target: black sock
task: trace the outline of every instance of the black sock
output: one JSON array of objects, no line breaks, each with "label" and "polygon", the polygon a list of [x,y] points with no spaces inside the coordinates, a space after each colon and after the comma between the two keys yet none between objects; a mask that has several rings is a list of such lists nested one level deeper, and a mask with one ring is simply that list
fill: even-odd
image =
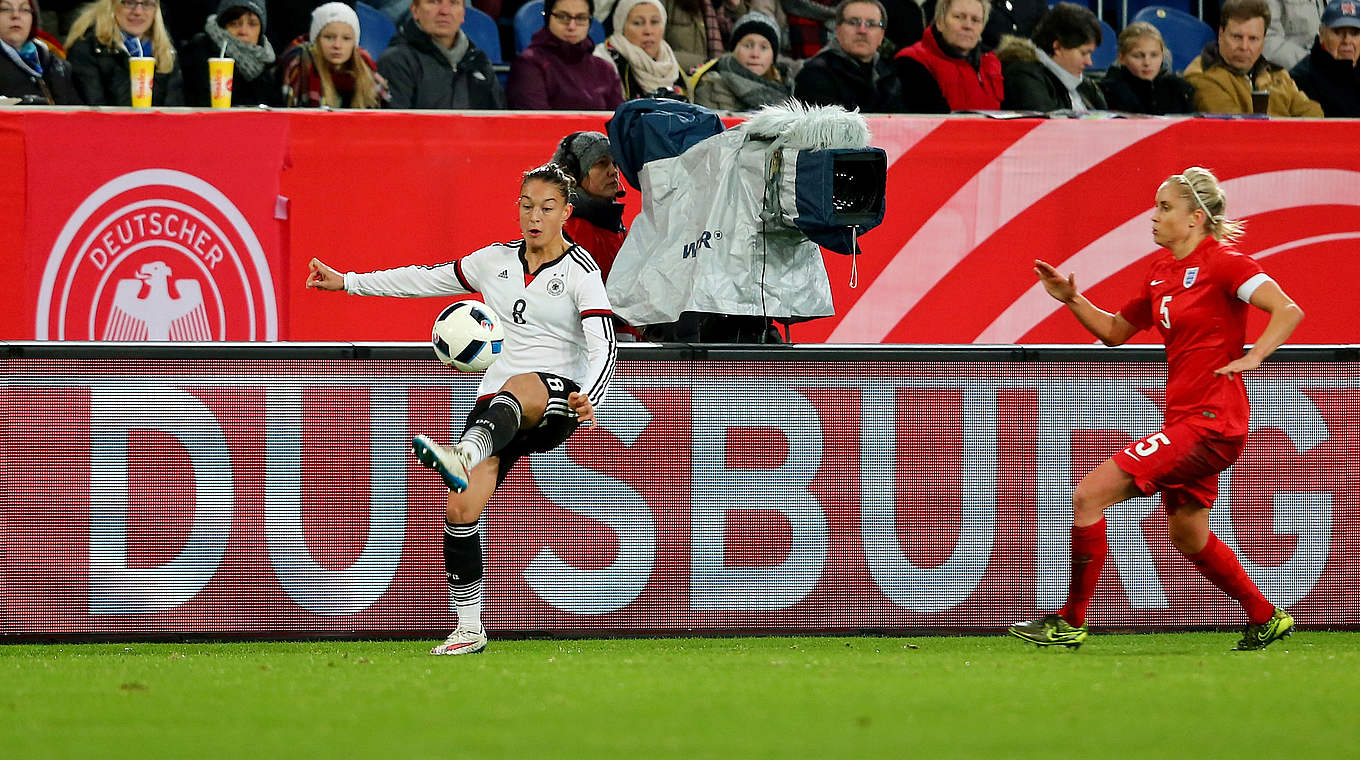
[{"label": "black sock", "polygon": [[481,615],[483,565],[481,550],[481,540],[478,520],[467,524],[455,524],[445,521],[444,554],[446,573],[450,594],[458,615],[459,627],[475,630],[482,630]]},{"label": "black sock", "polygon": [[477,462],[493,455],[510,444],[518,433],[521,419],[521,408],[517,399],[508,391],[501,391],[492,398],[487,408],[473,420],[472,424],[462,436],[462,442],[471,444],[480,453]]}]

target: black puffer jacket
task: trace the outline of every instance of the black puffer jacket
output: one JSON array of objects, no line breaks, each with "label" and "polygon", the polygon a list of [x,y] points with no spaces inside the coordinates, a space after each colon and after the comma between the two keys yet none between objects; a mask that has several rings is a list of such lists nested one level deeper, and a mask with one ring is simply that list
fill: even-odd
[{"label": "black puffer jacket", "polygon": [[[182,51],[182,64],[185,81],[185,95],[188,105],[207,108],[211,103],[208,79],[209,59],[219,54],[220,50],[206,33],[200,32],[192,38]],[[233,74],[231,101],[233,107],[245,107],[263,105],[275,106],[283,104],[274,66],[272,63],[253,79],[243,77],[238,64]]]},{"label": "black puffer jacket", "polygon": [[505,95],[487,55],[469,40],[469,49],[455,69],[435,41],[412,20],[408,18],[378,60],[378,71],[387,81],[391,98],[386,107],[400,109],[504,109],[506,102]]},{"label": "black puffer jacket", "polygon": [[1290,72],[1295,84],[1311,98],[1321,104],[1325,116],[1329,118],[1360,118],[1360,67],[1353,66],[1350,62],[1334,58],[1315,40],[1309,55],[1297,64]]},{"label": "black puffer jacket", "polygon": [[[106,45],[97,39],[92,26],[80,39],[71,44],[67,52],[67,60],[71,67],[76,88],[86,105],[131,107],[131,85],[129,73],[129,54],[123,47]],[[172,71],[165,73],[158,71],[154,74],[152,106],[184,106],[182,72],[177,54]]]},{"label": "black puffer jacket", "polygon": [[42,70],[42,77],[36,77],[0,50],[0,95],[21,98],[21,105],[81,105],[82,101],[74,85],[69,65],[38,40],[37,45],[39,63]]},{"label": "black puffer jacket", "polygon": [[1140,78],[1118,64],[1113,64],[1099,84],[1109,110],[1152,115],[1188,114],[1195,112],[1194,99],[1196,90],[1185,79],[1173,73],[1161,72],[1151,81]]}]

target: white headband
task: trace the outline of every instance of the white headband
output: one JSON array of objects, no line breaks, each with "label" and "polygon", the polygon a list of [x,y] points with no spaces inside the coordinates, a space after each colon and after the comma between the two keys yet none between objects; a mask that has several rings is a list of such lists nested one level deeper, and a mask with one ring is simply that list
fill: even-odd
[{"label": "white headband", "polygon": [[1194,198],[1198,205],[1205,213],[1207,218],[1212,221],[1214,216],[1209,210],[1193,186],[1190,180],[1184,174],[1177,174],[1172,177],[1185,184],[1191,191]]}]

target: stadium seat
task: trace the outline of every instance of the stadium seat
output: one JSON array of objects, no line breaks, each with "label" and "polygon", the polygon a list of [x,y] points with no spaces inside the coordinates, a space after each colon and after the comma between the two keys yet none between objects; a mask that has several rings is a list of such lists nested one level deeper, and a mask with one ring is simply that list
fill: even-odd
[{"label": "stadium seat", "polygon": [[397,31],[395,23],[386,14],[363,2],[356,2],[354,7],[360,23],[360,46],[365,50],[375,59],[383,52],[388,45],[391,38]]},{"label": "stadium seat", "polygon": [[465,18],[461,29],[476,46],[486,53],[493,66],[504,64],[501,48],[498,28],[494,20],[486,13],[470,5],[465,5]]},{"label": "stadium seat", "polygon": [[[516,51],[516,55],[530,44],[533,34],[539,30],[544,24],[543,10],[544,6],[543,0],[532,0],[520,7],[513,17],[513,29]],[[606,36],[602,25],[597,19],[591,19],[588,37],[597,44],[603,42]]]},{"label": "stadium seat", "polygon": [[[1204,0],[1196,0],[1197,9],[1193,8],[1191,0],[1121,0],[1121,22],[1123,27],[1135,20],[1137,15],[1146,8],[1151,7],[1167,8],[1180,11],[1199,18],[1203,15]],[[1215,0],[1216,5],[1221,5],[1223,0]]]},{"label": "stadium seat", "polygon": [[1163,36],[1170,55],[1170,68],[1177,72],[1182,72],[1201,52],[1205,44],[1216,40],[1218,34],[1212,27],[1189,13],[1165,6],[1148,6],[1139,11],[1132,19],[1133,22],[1146,22],[1157,28]]},{"label": "stadium seat", "polygon": [[1103,73],[1116,61],[1118,52],[1117,41],[1117,32],[1102,19],[1098,19],[1100,24],[1102,39],[1101,43],[1092,53],[1092,62],[1089,71],[1097,71]]}]

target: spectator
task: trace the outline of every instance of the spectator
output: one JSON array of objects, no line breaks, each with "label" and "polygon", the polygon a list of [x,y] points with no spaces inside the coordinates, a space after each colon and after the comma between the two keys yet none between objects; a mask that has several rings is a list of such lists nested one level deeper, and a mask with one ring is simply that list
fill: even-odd
[{"label": "spectator", "polygon": [[849,110],[857,109],[867,113],[889,113],[902,111],[902,92],[893,64],[878,53],[884,34],[885,11],[879,0],[844,0],[836,6],[836,34],[826,47],[806,62],[795,78],[794,97],[810,105],[839,105]]},{"label": "spectator", "polygon": [[505,107],[505,96],[487,55],[473,43],[461,29],[465,15],[464,0],[411,0],[411,18],[402,23],[378,62],[379,70],[388,82],[391,94],[390,107],[406,109],[501,109]]},{"label": "spectator", "polygon": [[1326,0],[1266,0],[1269,11],[1269,21],[1265,36],[1263,55],[1266,59],[1286,69],[1290,69],[1307,56],[1321,21],[1324,10],[1327,4]]},{"label": "spectator", "polygon": [[962,110],[995,110],[1000,108],[1004,93],[1001,63],[992,52],[983,52],[981,40],[991,6],[984,0],[938,0],[932,25],[927,28],[922,40],[899,53],[895,59],[897,75],[901,83],[904,110],[914,113],[945,113]]},{"label": "spectator", "polygon": [[1270,11],[1265,0],[1226,0],[1221,9],[1221,20],[1217,41],[1206,45],[1201,55],[1186,68],[1185,77],[1196,89],[1195,105],[1198,111],[1213,113],[1254,113],[1252,91],[1267,92],[1268,104],[1265,112],[1272,116],[1291,117],[1321,117],[1323,113],[1320,105],[1301,91],[1285,69],[1267,60],[1262,54],[1265,32],[1270,20]]},{"label": "spectator", "polygon": [[153,57],[155,61],[152,106],[184,106],[182,74],[177,54],[164,25],[157,0],[95,0],[84,7],[73,24],[66,42],[67,57],[78,93],[87,105],[104,106],[131,106],[131,83],[129,75],[129,56]]},{"label": "spectator", "polygon": [[1360,5],[1354,0],[1332,0],[1322,17],[1317,40],[1312,46],[1310,54],[1292,69],[1291,74],[1297,86],[1318,102],[1327,117],[1360,118],[1360,70],[1357,66],[1357,60],[1360,56]]},{"label": "spectator", "polygon": [[208,59],[222,54],[233,59],[232,106],[278,105],[280,98],[274,68],[276,54],[265,34],[267,14],[262,0],[220,0],[215,14],[208,16],[201,31],[191,39],[184,51],[185,94],[188,105],[205,107],[211,104],[208,70]]},{"label": "spectator", "polygon": [[[269,17],[267,36],[276,51],[287,50],[291,44],[301,37],[308,35],[312,18],[311,11],[315,6],[311,3],[303,0],[266,0]],[[354,8],[356,0],[341,0],[347,7]]]},{"label": "spectator", "polygon": [[1098,86],[1083,74],[1091,64],[1091,55],[1103,38],[1098,19],[1090,10],[1074,3],[1060,2],[1041,18],[1029,40],[1006,36],[997,51],[1003,70],[1005,95],[1002,108],[1018,110],[1081,112],[1106,109],[1106,103]]},{"label": "spectator", "polygon": [[544,5],[546,25],[534,33],[532,41],[512,64],[507,87],[510,108],[533,110],[613,110],[624,100],[617,69],[608,61],[593,55],[594,43],[588,38],[592,9],[589,0],[547,0]]},{"label": "spectator", "polygon": [[765,105],[781,103],[789,99],[792,92],[792,83],[787,64],[776,61],[780,40],[780,30],[773,18],[753,10],[738,21],[733,31],[730,52],[701,68],[694,94],[694,102],[710,109],[732,111],[752,111]]},{"label": "spectator", "polygon": [[1123,112],[1158,115],[1194,113],[1194,87],[1164,66],[1167,51],[1162,37],[1157,28],[1146,22],[1135,22],[1128,25],[1118,36],[1118,58],[1116,63],[1110,66],[1100,85],[1109,109]]},{"label": "spectator", "polygon": [[373,60],[359,45],[360,33],[357,15],[353,9],[341,2],[328,2],[313,10],[310,32],[307,38],[298,38],[285,53],[279,63],[282,105],[288,107],[381,108],[387,97],[385,80],[376,72]]},{"label": "spectator", "polygon": [[1006,35],[1029,38],[1038,22],[1049,9],[1046,0],[990,0],[991,10],[987,23],[982,33],[982,44],[984,50],[994,50],[999,46],[1001,38]]},{"label": "spectator", "polygon": [[43,41],[35,37],[40,28],[38,0],[0,0],[0,96],[19,98],[21,105],[78,105],[82,103],[73,83],[70,69],[65,60],[53,53]]},{"label": "spectator", "polygon": [[595,55],[614,63],[622,85],[624,99],[658,97],[689,100],[684,75],[669,44],[664,39],[666,12],[660,0],[618,0],[613,11],[613,33],[595,49]]},{"label": "spectator", "polygon": [[574,209],[563,227],[567,237],[587,250],[596,261],[606,282],[611,268],[627,232],[622,220],[624,206],[617,199],[623,196],[617,167],[614,162],[608,137],[600,132],[582,131],[569,134],[560,141],[551,161],[563,169],[575,181],[568,198]]}]

